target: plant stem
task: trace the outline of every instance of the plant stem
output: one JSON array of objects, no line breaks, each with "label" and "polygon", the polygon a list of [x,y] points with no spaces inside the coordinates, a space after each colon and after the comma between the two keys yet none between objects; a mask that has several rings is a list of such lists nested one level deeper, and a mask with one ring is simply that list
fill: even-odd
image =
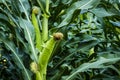
[{"label": "plant stem", "polygon": [[44,14],[45,12],[44,8],[41,2],[39,1],[41,0],[37,0],[38,3],[40,7],[43,12]]},{"label": "plant stem", "polygon": [[46,0],[46,9],[44,10],[46,10],[43,15],[43,20],[42,29],[42,33],[43,31],[42,36],[43,42],[47,41],[48,39],[48,25],[49,13],[49,0]]},{"label": "plant stem", "polygon": [[46,0],[46,12],[49,13],[49,0]]},{"label": "plant stem", "polygon": [[47,41],[48,39],[48,17],[45,13],[43,16],[42,27],[42,38],[43,42]]},{"label": "plant stem", "polygon": [[43,80],[40,72],[38,71],[37,70],[36,76],[36,80]]}]

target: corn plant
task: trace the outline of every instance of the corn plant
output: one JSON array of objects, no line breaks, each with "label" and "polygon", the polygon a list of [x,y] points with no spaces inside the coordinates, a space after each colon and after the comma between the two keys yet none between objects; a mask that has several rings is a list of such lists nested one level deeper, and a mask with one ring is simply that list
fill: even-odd
[{"label": "corn plant", "polygon": [[[37,1],[40,6],[43,10],[43,14],[41,14],[40,9],[41,8],[34,6],[36,7],[31,7],[28,1],[17,0],[11,1],[6,1],[2,0],[1,3],[6,7],[0,7],[2,14],[1,12],[1,16],[4,15],[1,18],[7,22],[5,25],[9,25],[10,26],[6,27],[8,29],[3,28],[7,31],[7,30],[11,30],[9,34],[8,32],[8,37],[10,34],[12,38],[10,40],[7,36],[7,34],[4,34],[4,30],[2,31],[1,32],[1,39],[0,39],[10,50],[12,52],[15,59],[15,63],[18,64],[19,68],[21,68],[24,76],[25,76],[24,79],[27,80],[31,80],[31,77],[29,73],[25,67],[23,63],[23,62],[18,54],[19,54],[19,50],[16,49],[20,49],[20,44],[22,49],[23,47],[30,56],[33,62],[30,63],[32,64],[29,64],[31,68],[31,72],[32,70],[36,75],[36,80],[46,80],[46,76],[47,66],[50,56],[51,57],[53,49],[54,49],[56,43],[63,38],[63,34],[59,32],[54,34],[50,36],[50,34],[48,37],[48,30],[49,6],[49,0],[44,1],[45,3],[46,8],[43,8],[43,3],[42,5],[41,1]],[[39,19],[42,15],[42,20],[39,20]],[[27,3],[27,7],[25,4],[22,3]],[[5,17],[6,19],[3,18]],[[9,11],[9,15],[8,13]],[[12,4],[14,5],[11,5]],[[25,38],[22,38],[23,37]]]},{"label": "corn plant", "polygon": [[[116,1],[114,2],[107,0],[104,1],[100,0],[44,0],[1,0],[0,3],[0,53],[5,53],[4,56],[0,54],[0,61],[4,66],[0,73],[5,69],[7,70],[7,64],[14,70],[19,67],[18,73],[23,75],[17,75],[19,80],[72,80],[76,79],[81,80],[89,80],[86,76],[87,73],[90,77],[89,79],[94,79],[95,72],[94,69],[99,70],[102,74],[105,70],[101,71],[98,69],[105,69],[110,68],[114,70],[119,76],[120,74],[119,70],[113,64],[120,60],[119,56],[115,56],[111,58],[105,55],[100,54],[106,53],[110,53],[110,52],[118,54],[119,50],[119,45],[115,44],[119,42],[119,22],[116,22],[117,18],[112,19],[110,18],[119,15],[119,6]],[[14,76],[8,79],[10,80],[14,80],[15,75],[11,75]],[[115,51],[108,51],[109,48],[113,49]],[[11,58],[6,58],[7,54]],[[59,61],[54,64],[54,60]],[[110,7],[105,4],[113,5]],[[88,71],[93,72],[93,73],[86,72]],[[84,72],[86,74],[80,75]],[[111,9],[105,9],[109,7]],[[115,31],[114,29],[115,26]]]}]

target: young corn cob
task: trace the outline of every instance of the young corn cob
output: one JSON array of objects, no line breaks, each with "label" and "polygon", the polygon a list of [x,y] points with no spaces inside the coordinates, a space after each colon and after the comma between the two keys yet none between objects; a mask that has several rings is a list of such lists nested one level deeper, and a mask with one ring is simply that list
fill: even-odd
[{"label": "young corn cob", "polygon": [[51,56],[53,50],[57,41],[61,40],[63,38],[63,34],[59,32],[58,33],[54,33],[52,37],[51,36],[50,40],[47,41],[44,48],[43,49],[40,55],[39,56],[39,61],[38,61],[40,69],[40,73],[43,80],[46,80],[46,74],[47,66],[49,59]]},{"label": "young corn cob", "polygon": [[36,37],[36,47],[40,52],[42,48],[42,46],[41,48],[42,42],[41,34],[38,23],[36,16],[37,15],[38,15],[40,10],[39,9],[38,7],[33,7],[32,14],[32,21],[35,31],[36,35],[35,33]]}]

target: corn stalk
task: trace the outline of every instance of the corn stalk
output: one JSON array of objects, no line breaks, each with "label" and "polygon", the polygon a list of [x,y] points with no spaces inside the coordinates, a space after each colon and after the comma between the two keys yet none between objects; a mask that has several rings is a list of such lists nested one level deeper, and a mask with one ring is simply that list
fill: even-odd
[{"label": "corn stalk", "polygon": [[[48,37],[48,27],[49,11],[49,0],[46,0],[45,3],[46,3],[45,8],[43,6],[41,2],[42,1],[39,1],[37,0],[40,7],[43,13],[42,18],[42,30],[40,30],[40,25],[39,27],[38,21],[36,17],[39,13],[39,11],[38,7],[34,7],[32,11],[32,16],[31,14],[32,18],[32,22],[36,33],[36,47],[39,51],[40,55],[39,53],[39,58],[37,62],[35,62],[31,63],[31,69],[36,75],[36,80],[46,80],[46,76],[47,72],[46,74],[47,69],[47,65],[51,56],[56,43],[57,42],[62,39],[63,35],[62,33],[57,33],[53,34],[53,35],[49,40]],[[44,44],[44,47],[41,46]]]}]

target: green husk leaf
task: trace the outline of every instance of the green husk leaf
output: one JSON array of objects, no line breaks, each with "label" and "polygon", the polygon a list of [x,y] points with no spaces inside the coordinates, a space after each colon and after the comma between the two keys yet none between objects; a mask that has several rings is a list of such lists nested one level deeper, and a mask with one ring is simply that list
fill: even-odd
[{"label": "green husk leaf", "polygon": [[35,30],[36,38],[36,49],[37,47],[40,52],[42,48],[42,46],[41,48],[42,42],[41,33],[39,27],[37,19],[34,13],[32,11],[32,22]]},{"label": "green husk leaf", "polygon": [[41,72],[40,70],[41,73],[43,78],[46,77],[42,75],[47,75],[46,74],[46,71],[48,62],[52,52],[56,43],[56,42],[53,37],[51,38],[50,39],[50,40],[46,42],[45,46],[42,51],[39,57],[39,64],[40,68]]}]

